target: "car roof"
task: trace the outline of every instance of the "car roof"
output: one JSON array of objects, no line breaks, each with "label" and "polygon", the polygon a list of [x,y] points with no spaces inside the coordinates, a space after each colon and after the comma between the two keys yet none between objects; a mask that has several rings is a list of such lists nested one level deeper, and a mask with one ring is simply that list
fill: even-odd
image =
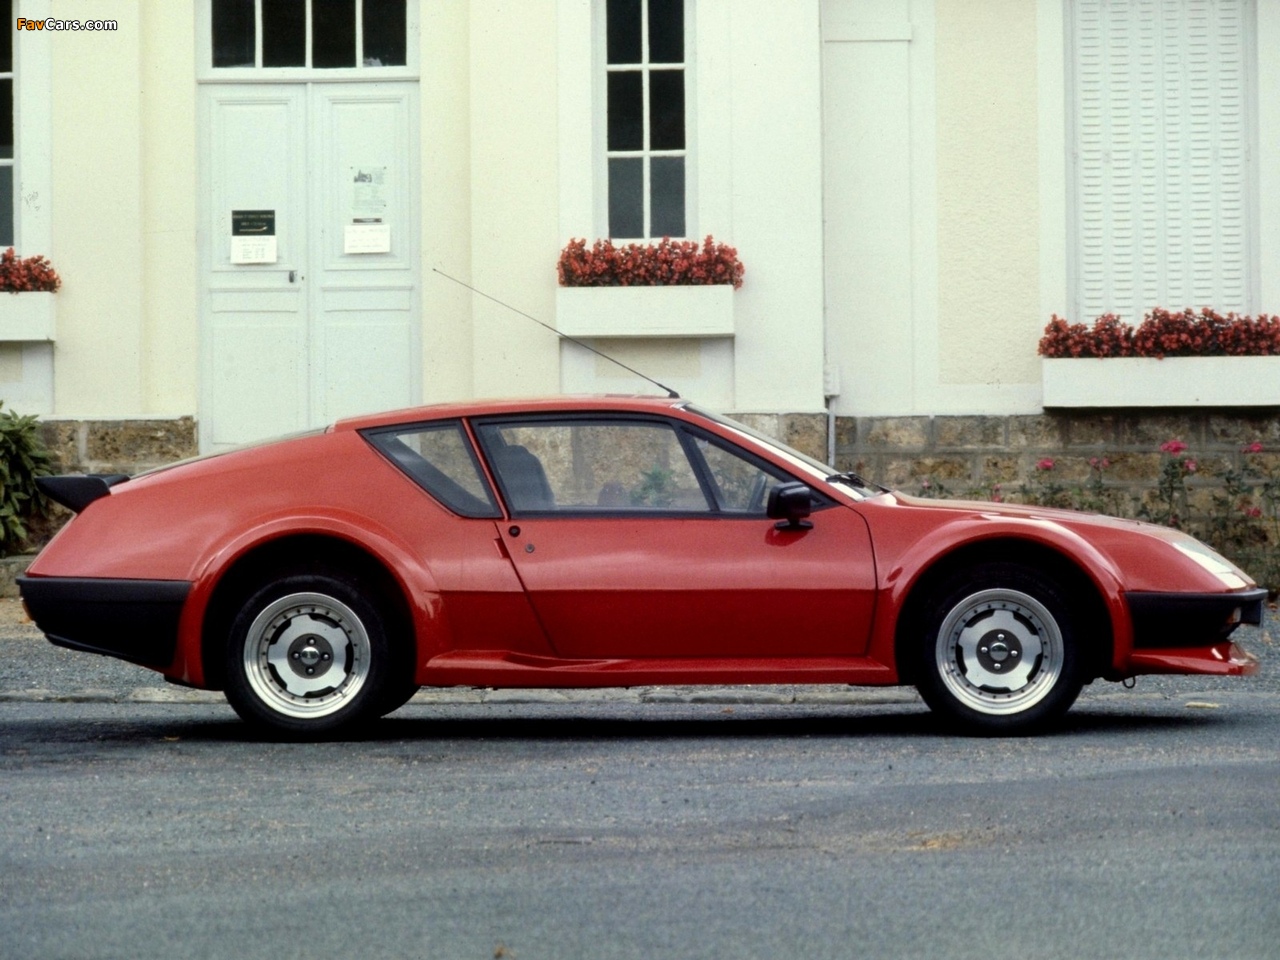
[{"label": "car roof", "polygon": [[332,428],[336,431],[358,430],[407,423],[452,418],[533,413],[612,411],[666,414],[675,408],[684,406],[688,401],[678,398],[632,395],[579,395],[530,398],[493,399],[428,405],[347,418],[337,421]]}]

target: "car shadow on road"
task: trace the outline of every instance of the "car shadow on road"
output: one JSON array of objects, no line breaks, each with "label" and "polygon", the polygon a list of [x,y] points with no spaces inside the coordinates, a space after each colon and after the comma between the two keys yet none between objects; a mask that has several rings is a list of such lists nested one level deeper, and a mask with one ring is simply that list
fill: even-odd
[{"label": "car shadow on road", "polygon": [[[433,707],[411,706],[349,734],[329,739],[328,743],[354,743],[510,741],[559,742],[691,740],[790,740],[808,738],[909,739],[974,739],[922,707],[812,708],[802,713],[786,707],[724,707],[720,706],[634,707],[621,716],[617,708],[603,705],[564,707],[533,705],[495,707],[476,705],[433,713]],[[49,716],[14,720],[0,716],[0,758],[29,753],[44,743],[52,753],[78,745],[134,744],[178,742],[287,743],[289,739],[258,730],[212,707],[185,708],[180,717],[161,709],[118,710],[87,723],[81,718]],[[1175,704],[1159,712],[1122,712],[1115,709],[1077,708],[1056,724],[1034,736],[1056,738],[1143,733],[1175,733],[1248,722],[1243,711],[1176,712]]]}]

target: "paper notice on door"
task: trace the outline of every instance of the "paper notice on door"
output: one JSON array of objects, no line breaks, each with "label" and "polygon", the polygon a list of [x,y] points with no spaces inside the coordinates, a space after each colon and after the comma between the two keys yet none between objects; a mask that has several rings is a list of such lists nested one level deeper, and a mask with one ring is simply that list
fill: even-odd
[{"label": "paper notice on door", "polygon": [[277,238],[273,236],[232,236],[231,241],[231,249],[230,258],[232,264],[273,264],[277,262]]},{"label": "paper notice on door", "polygon": [[391,231],[389,223],[352,223],[344,226],[344,254],[366,254],[389,253],[391,249]]},{"label": "paper notice on door", "polygon": [[387,168],[383,166],[353,166],[349,168],[351,191],[349,207],[351,222],[382,222],[385,217],[388,204],[387,193]]}]

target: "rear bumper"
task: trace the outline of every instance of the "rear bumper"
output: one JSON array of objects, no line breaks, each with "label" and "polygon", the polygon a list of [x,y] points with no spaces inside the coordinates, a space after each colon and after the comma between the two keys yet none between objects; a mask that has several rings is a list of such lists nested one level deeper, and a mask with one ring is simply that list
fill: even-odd
[{"label": "rear bumper", "polygon": [[187,581],[43,577],[19,577],[18,584],[25,605],[35,623],[54,645],[111,656],[154,668],[167,668],[174,658],[182,609],[192,585]]},{"label": "rear bumper", "polygon": [[1267,595],[1266,589],[1259,589],[1247,591],[1208,594],[1129,592],[1126,596],[1133,626],[1135,652],[1160,649],[1199,648],[1223,643],[1240,623],[1260,624],[1262,615],[1262,605]]}]

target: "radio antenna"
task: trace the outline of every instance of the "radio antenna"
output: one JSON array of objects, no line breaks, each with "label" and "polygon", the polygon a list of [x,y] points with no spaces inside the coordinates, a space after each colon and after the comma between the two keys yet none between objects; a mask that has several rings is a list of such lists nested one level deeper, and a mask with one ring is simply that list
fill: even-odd
[{"label": "radio antenna", "polygon": [[550,331],[562,339],[571,342],[635,375],[665,391],[670,399],[680,399],[678,392],[641,372],[575,337],[565,334],[528,313],[476,288],[470,284],[446,273],[436,267],[432,267],[433,272],[529,320]]}]

